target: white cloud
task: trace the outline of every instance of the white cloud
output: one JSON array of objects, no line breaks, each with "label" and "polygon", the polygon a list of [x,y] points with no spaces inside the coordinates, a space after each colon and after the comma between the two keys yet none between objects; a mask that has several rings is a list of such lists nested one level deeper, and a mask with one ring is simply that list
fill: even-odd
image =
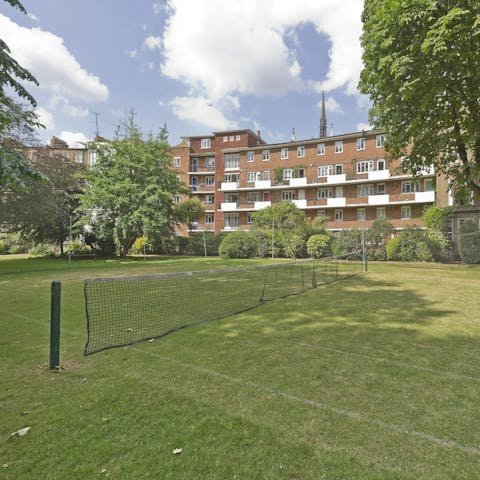
[{"label": "white cloud", "polygon": [[30,12],[27,12],[27,16],[32,20],[36,22],[39,22],[40,21],[39,17],[34,14]]},{"label": "white cloud", "polygon": [[[194,0],[168,0],[166,5],[169,15],[163,37],[164,61],[162,65],[163,74],[193,87],[197,94],[206,95],[215,102],[224,95],[235,94],[269,95],[275,96],[313,86],[318,91],[344,88],[347,93],[355,93],[361,67],[361,52],[359,38],[361,31],[360,15],[363,4],[360,0],[335,0],[283,2],[276,0]],[[332,46],[329,51],[329,71],[322,81],[302,78],[302,67],[294,49],[301,41],[295,32],[295,28],[309,22],[313,24],[318,33],[328,36]],[[293,46],[287,46],[287,38]]]},{"label": "white cloud", "polygon": [[[335,99],[333,96],[329,96],[325,101],[325,108],[326,112],[343,113],[344,113],[343,110],[340,105]],[[318,104],[320,108],[321,106],[321,102],[319,102]]]},{"label": "white cloud", "polygon": [[53,130],[55,127],[54,117],[53,116],[49,111],[42,107],[36,109],[35,112],[41,124],[45,126],[46,130]]},{"label": "white cloud", "polygon": [[358,123],[356,127],[358,132],[359,131],[366,130],[364,131],[372,130],[373,128],[370,124],[361,122],[362,123]]},{"label": "white cloud", "polygon": [[62,38],[56,35],[38,28],[29,29],[18,25],[5,16],[0,14],[0,30],[2,34],[2,38],[10,48],[12,56],[24,67],[28,69],[38,80],[41,88],[54,93],[88,102],[106,101],[108,97],[108,87],[102,83],[98,77],[86,71],[64,45]]},{"label": "white cloud", "polygon": [[155,15],[158,15],[166,8],[164,4],[159,1],[155,1],[153,4],[153,10]]},{"label": "white cloud", "polygon": [[58,137],[67,142],[70,148],[82,148],[84,143],[88,142],[88,138],[84,134],[80,132],[76,132],[62,131]]},{"label": "white cloud", "polygon": [[79,107],[71,104],[69,99],[62,96],[56,95],[51,97],[48,102],[48,106],[53,109],[59,107],[66,113],[70,116],[76,118],[83,118],[87,117],[89,112],[87,108]]},{"label": "white cloud", "polygon": [[201,96],[199,97],[176,97],[169,103],[174,113],[179,119],[193,121],[202,125],[212,130],[228,129],[233,128],[238,128],[238,124],[227,119],[220,110],[215,107],[207,98]]},{"label": "white cloud", "polygon": [[151,35],[147,37],[146,37],[143,43],[143,46],[151,50],[155,49],[156,48],[160,48],[161,44],[161,38],[157,36],[153,36]]},{"label": "white cloud", "polygon": [[126,52],[127,56],[131,58],[135,58],[136,57],[138,52],[137,51],[136,49],[131,49],[133,50],[127,50]]}]

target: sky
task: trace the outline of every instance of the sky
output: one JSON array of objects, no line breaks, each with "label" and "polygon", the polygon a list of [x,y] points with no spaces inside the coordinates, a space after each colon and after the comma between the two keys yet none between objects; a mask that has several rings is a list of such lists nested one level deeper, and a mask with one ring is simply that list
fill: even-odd
[{"label": "sky", "polygon": [[131,110],[135,111],[137,124],[144,133],[156,133],[166,124],[171,145],[178,144],[184,136],[205,135],[230,129],[251,129],[269,143],[289,142],[294,128],[296,140],[318,138],[321,100],[324,91],[329,133],[342,134],[368,129],[369,99],[358,92],[357,86],[362,65],[360,41],[363,0],[298,0],[291,2],[276,0],[21,0],[27,15],[0,0],[0,38],[6,42],[13,57],[36,77],[40,85],[26,84],[27,89],[37,100],[37,113],[45,128],[38,132],[40,141],[46,143],[53,135],[62,138],[71,145],[94,138],[97,131],[103,137],[112,138],[116,128]]}]

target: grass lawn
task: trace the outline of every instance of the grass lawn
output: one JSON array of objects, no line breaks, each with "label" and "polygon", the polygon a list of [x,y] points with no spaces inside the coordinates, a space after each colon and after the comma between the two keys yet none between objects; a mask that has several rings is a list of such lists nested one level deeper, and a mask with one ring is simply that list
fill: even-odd
[{"label": "grass lawn", "polygon": [[[100,261],[90,260],[74,261],[69,268],[64,260],[39,260],[0,256],[0,479],[313,479],[478,479],[480,466],[480,267],[370,262],[369,272],[295,296],[272,302],[246,313],[181,330],[157,340],[82,357],[86,334],[83,292],[83,278],[225,268],[266,261],[229,261],[218,259],[159,258]],[[61,372],[48,371],[49,341],[50,281],[62,281]],[[25,436],[10,438],[9,434],[24,427],[32,427]]]}]

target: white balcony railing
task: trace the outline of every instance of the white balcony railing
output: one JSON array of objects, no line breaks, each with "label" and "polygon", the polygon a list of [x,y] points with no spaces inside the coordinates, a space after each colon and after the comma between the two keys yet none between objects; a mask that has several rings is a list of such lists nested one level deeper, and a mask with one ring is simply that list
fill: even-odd
[{"label": "white balcony railing", "polygon": [[435,200],[435,192],[433,191],[428,191],[426,192],[416,192],[415,195],[415,202],[421,202],[419,203],[428,202],[434,202]]},{"label": "white balcony railing", "polygon": [[344,197],[340,197],[338,198],[328,198],[327,201],[327,206],[338,207],[342,207],[346,205],[346,198]]},{"label": "white balcony railing", "polygon": [[255,188],[270,188],[271,186],[271,181],[269,180],[263,180],[261,181],[255,181]]},{"label": "white balcony railing", "polygon": [[224,211],[228,211],[237,210],[238,206],[239,205],[235,202],[222,202],[221,205],[221,210]]},{"label": "white balcony railing", "polygon": [[258,201],[254,202],[254,207],[257,211],[258,210],[272,206],[271,205],[271,201]]},{"label": "white balcony railing", "polygon": [[306,177],[302,177],[300,178],[290,178],[289,181],[289,185],[292,186],[306,186],[307,184],[307,179]]},{"label": "white balcony railing", "polygon": [[387,168],[386,170],[380,170],[368,172],[368,180],[377,180],[388,179],[390,176],[390,172]]},{"label": "white balcony railing", "polygon": [[371,205],[377,205],[388,204],[391,197],[387,194],[383,195],[372,195],[368,196],[368,204]]},{"label": "white balcony railing", "polygon": [[302,208],[306,208],[307,206],[307,200],[292,200],[292,201],[296,206],[296,207],[301,209]]},{"label": "white balcony railing", "polygon": [[236,190],[239,186],[239,182],[222,182],[221,185],[221,190]]},{"label": "white balcony railing", "polygon": [[336,175],[331,175],[327,176],[327,183],[342,183],[346,182],[346,175],[344,174],[340,174]]}]

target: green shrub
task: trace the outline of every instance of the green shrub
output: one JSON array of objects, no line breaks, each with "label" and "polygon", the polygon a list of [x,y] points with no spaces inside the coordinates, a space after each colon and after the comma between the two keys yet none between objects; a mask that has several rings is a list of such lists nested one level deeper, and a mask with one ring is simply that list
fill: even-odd
[{"label": "green shrub", "polygon": [[400,244],[400,237],[396,237],[389,240],[386,245],[386,256],[387,260],[399,260]]},{"label": "green shrub", "polygon": [[433,256],[427,241],[419,241],[416,245],[415,254],[417,262],[418,261],[426,262],[430,262],[433,260]]},{"label": "green shrub", "polygon": [[467,220],[461,225],[458,245],[459,247],[459,255],[464,263],[471,264],[480,263],[480,232],[477,221],[472,220]]},{"label": "green shrub", "polygon": [[329,246],[330,240],[330,236],[323,234],[319,234],[313,235],[308,239],[306,246],[308,255],[312,257],[320,258],[326,255]]},{"label": "green shrub", "polygon": [[349,255],[353,258],[362,259],[362,231],[359,229],[353,229],[351,230],[346,230],[340,231],[339,236],[335,238],[335,239],[332,245],[332,250],[334,255],[337,256]]},{"label": "green shrub", "polygon": [[52,254],[52,249],[51,245],[45,244],[37,244],[30,249],[28,253],[29,258],[30,257],[43,257],[48,256]]},{"label": "green shrub", "polygon": [[90,247],[80,241],[75,241],[71,242],[69,250],[70,250],[72,254],[77,255],[91,253],[92,251]]},{"label": "green shrub", "polygon": [[4,240],[0,240],[0,254],[6,254],[8,251],[6,243]]},{"label": "green shrub", "polygon": [[132,246],[131,251],[134,254],[142,254],[145,252],[149,252],[150,245],[149,243],[149,239],[144,236],[142,237],[137,238]]},{"label": "green shrub", "polygon": [[283,248],[286,256],[292,258],[301,258],[306,256],[306,243],[303,237],[294,233],[283,236]]},{"label": "green shrub", "polygon": [[257,245],[254,237],[251,232],[243,231],[239,230],[228,235],[221,241],[219,248],[219,255],[225,258],[249,258],[253,257],[257,249]]},{"label": "green shrub", "polygon": [[368,258],[371,260],[378,260],[383,261],[387,259],[387,255],[386,246],[384,245],[377,245],[371,247],[367,249]]}]

